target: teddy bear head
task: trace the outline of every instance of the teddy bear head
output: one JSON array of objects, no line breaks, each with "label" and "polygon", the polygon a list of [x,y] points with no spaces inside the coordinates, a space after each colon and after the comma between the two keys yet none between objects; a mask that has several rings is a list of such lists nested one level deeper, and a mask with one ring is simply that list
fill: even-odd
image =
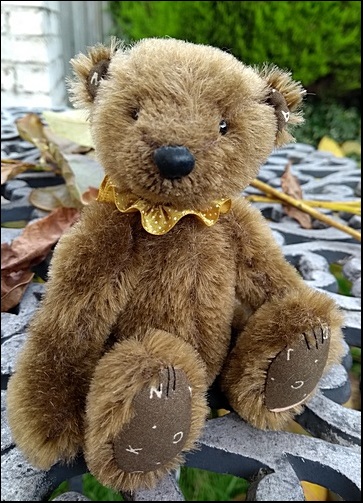
[{"label": "teddy bear head", "polygon": [[210,46],[195,44],[169,38],[161,39],[143,39],[129,48],[114,40],[109,47],[98,45],[89,49],[88,55],[81,54],[71,61],[76,76],[70,83],[71,98],[76,107],[88,108],[91,130],[97,155],[107,174],[119,190],[130,192],[155,204],[171,205],[178,209],[206,207],[211,201],[237,195],[250,183],[274,147],[293,140],[287,128],[302,121],[299,108],[305,92],[299,83],[292,80],[291,74],[272,65],[265,65],[260,69],[245,65],[229,53]]}]

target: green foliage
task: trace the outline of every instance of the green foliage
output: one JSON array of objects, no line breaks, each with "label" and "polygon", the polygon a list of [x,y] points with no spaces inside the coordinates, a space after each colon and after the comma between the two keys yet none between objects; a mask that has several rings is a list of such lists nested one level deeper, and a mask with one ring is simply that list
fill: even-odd
[{"label": "green foliage", "polygon": [[[197,469],[186,467],[181,467],[179,485],[187,501],[229,501],[238,496],[244,495],[248,487],[248,482],[244,479],[228,475],[222,475]],[[121,495],[101,485],[90,473],[83,475],[83,494],[93,501],[124,501]],[[50,500],[63,493],[69,491],[69,484],[66,480],[52,494]]]},{"label": "green foliage", "polygon": [[294,78],[301,81],[305,87],[310,88],[324,98],[329,95],[339,97],[360,89],[360,1],[328,1],[324,2],[308,1],[299,2],[289,1],[272,2],[268,1],[188,1],[110,1],[109,6],[115,25],[115,32],[119,37],[132,41],[147,37],[171,36],[197,43],[209,44],[229,51],[247,64],[260,64],[267,61],[292,70]]},{"label": "green foliage", "polygon": [[355,107],[345,107],[338,103],[327,102],[323,102],[319,100],[309,100],[309,96],[303,108],[305,121],[303,125],[296,128],[293,133],[297,141],[310,144],[316,147],[323,136],[328,136],[340,144],[347,140],[361,141],[361,121],[360,110]]},{"label": "green foliage", "polygon": [[122,501],[124,500],[120,494],[113,491],[105,487],[98,482],[90,473],[83,475],[83,494],[93,501]]},{"label": "green foliage", "polygon": [[230,501],[237,497],[245,494],[248,487],[248,483],[245,479],[239,478],[229,475],[224,475],[187,467],[182,467],[180,476],[179,485],[182,491],[186,501]]},{"label": "green foliage", "polygon": [[338,293],[342,295],[345,295],[350,296],[351,294],[352,283],[345,277],[342,271],[343,267],[341,264],[337,263],[332,263],[329,268],[331,273],[334,275],[337,281],[338,285]]},{"label": "green foliage", "polygon": [[361,374],[361,348],[355,347],[351,347],[350,349],[353,361],[352,367],[351,369],[351,373],[358,378],[360,378]]},{"label": "green foliage", "polygon": [[64,493],[69,491],[69,483],[68,481],[64,481],[53,491],[49,498],[49,501],[51,501],[58,496]]},{"label": "green foliage", "polygon": [[[121,495],[102,485],[89,473],[83,475],[82,480],[82,487],[83,485],[82,493],[86,496],[92,501],[125,501]],[[71,490],[70,485],[68,481],[63,481],[58,487],[52,494],[49,499],[49,501],[62,494]]]}]

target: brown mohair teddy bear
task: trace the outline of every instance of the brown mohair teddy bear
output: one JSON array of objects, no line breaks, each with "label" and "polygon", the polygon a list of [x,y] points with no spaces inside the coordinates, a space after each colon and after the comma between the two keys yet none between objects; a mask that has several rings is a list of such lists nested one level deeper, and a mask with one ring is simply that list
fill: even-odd
[{"label": "brown mohair teddy bear", "polygon": [[[145,39],[129,47],[114,43],[109,47],[99,45],[72,61],[76,77],[70,88],[76,106],[88,108],[95,149],[106,174],[97,200],[85,208],[80,221],[59,241],[53,256],[45,297],[29,328],[29,335],[8,387],[8,414],[14,438],[31,463],[46,470],[59,460],[71,460],[82,449],[89,468],[100,482],[117,490],[131,490],[152,484],[182,462],[183,454],[195,448],[208,414],[207,391],[216,378],[234,410],[245,420],[259,428],[281,429],[302,408],[302,404],[313,394],[324,371],[338,361],[342,352],[341,315],[331,298],[308,287],[284,257],[261,213],[240,196],[242,190],[250,183],[275,146],[293,140],[286,128],[302,121],[298,110],[305,93],[300,84],[275,66],[265,66],[260,70],[247,66],[223,50],[173,39]],[[232,339],[232,327],[240,332]]]}]

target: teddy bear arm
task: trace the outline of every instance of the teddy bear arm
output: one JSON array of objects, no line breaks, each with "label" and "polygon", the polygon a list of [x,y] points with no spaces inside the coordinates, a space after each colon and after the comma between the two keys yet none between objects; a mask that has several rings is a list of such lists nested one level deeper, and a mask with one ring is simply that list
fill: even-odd
[{"label": "teddy bear arm", "polygon": [[270,229],[264,218],[257,209],[252,207],[245,200],[240,200],[233,204],[232,238],[237,248],[236,257],[237,282],[236,287],[237,297],[243,304],[247,303],[255,310],[268,300],[276,296],[280,297],[288,292],[307,289],[306,285],[294,267],[286,261],[280,248],[274,239]]},{"label": "teddy bear arm", "polygon": [[[279,246],[276,242],[267,223],[259,211],[249,205],[244,200],[235,206],[234,215],[237,225],[234,230],[234,239],[237,243],[237,263],[236,296],[243,306],[248,306],[250,313],[257,314],[262,307],[267,319],[275,319],[277,311],[279,313],[275,321],[276,326],[286,327],[290,330],[308,331],[316,323],[337,328],[342,323],[342,316],[334,301],[326,295],[308,286],[293,266],[287,262]],[[292,322],[288,322],[289,318]]]},{"label": "teddy bear arm", "polygon": [[100,270],[100,260],[83,241],[84,223],[61,239],[53,255],[49,279],[45,296],[28,329],[28,338],[17,362],[14,375],[10,379],[8,390],[8,417],[15,441],[32,463],[42,468],[48,468],[59,459],[69,459],[76,454],[83,441],[83,419],[86,396],[93,371],[104,350],[104,344],[127,297],[127,289],[123,282],[124,276],[120,273],[116,277],[107,266]]}]

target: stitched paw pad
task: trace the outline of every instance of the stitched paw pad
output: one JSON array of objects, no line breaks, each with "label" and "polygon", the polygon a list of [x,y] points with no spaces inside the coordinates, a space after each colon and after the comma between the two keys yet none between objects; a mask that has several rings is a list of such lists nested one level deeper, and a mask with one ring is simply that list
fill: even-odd
[{"label": "stitched paw pad", "polygon": [[321,326],[303,333],[298,341],[290,346],[285,347],[272,361],[268,370],[267,375],[265,391],[265,402],[268,409],[273,412],[281,412],[292,408],[300,404],[306,400],[315,388],[319,381],[323,373],[327,360],[330,341],[330,328]]},{"label": "stitched paw pad", "polygon": [[191,388],[184,372],[171,366],[159,371],[157,381],[144,388],[134,399],[134,406],[135,416],[114,441],[114,449],[115,457],[120,468],[127,473],[137,472],[142,473],[156,470],[179,454],[185,444],[190,429],[191,417]]}]

